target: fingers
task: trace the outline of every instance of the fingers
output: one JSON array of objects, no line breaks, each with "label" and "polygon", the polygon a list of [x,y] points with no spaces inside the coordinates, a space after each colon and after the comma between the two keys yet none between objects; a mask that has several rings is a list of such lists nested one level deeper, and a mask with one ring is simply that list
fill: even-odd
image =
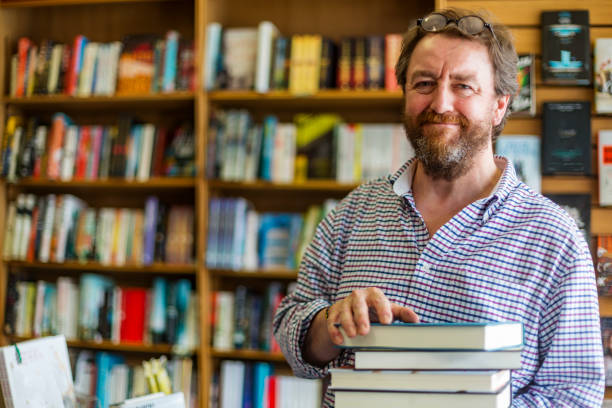
[{"label": "fingers", "polygon": [[394,318],[398,319],[406,323],[419,323],[419,317],[412,309],[398,305],[399,304],[391,303],[391,309],[393,313]]}]

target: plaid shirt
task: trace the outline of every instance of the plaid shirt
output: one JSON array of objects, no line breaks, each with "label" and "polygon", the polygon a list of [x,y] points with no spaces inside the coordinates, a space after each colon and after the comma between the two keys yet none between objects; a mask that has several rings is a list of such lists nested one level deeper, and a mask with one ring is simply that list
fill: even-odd
[{"label": "plaid shirt", "polygon": [[[570,217],[557,205],[535,192],[518,180],[511,162],[496,156],[496,161],[505,169],[493,193],[468,205],[443,226],[430,238],[424,221],[415,206],[411,185],[415,161],[409,161],[393,176],[364,184],[352,192],[321,222],[301,264],[295,291],[286,297],[277,310],[274,322],[274,333],[286,358],[297,376],[315,378],[327,376],[329,368],[353,365],[354,355],[346,349],[323,369],[310,365],[303,360],[301,349],[312,318],[323,308],[347,296],[355,289],[377,286],[391,301],[413,309],[423,322],[521,321],[524,325],[525,340],[522,355],[522,369],[512,372],[513,407],[600,407],[604,391],[604,374],[598,303],[591,255],[583,237]],[[323,407],[334,407],[334,394],[328,390],[324,396]]]}]

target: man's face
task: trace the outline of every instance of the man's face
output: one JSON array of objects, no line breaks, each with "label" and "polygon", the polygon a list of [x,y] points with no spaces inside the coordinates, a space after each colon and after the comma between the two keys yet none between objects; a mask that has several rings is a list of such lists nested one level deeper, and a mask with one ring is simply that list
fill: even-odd
[{"label": "man's face", "polygon": [[493,68],[486,48],[483,44],[465,39],[446,36],[442,34],[432,34],[423,38],[414,49],[407,71],[405,98],[404,123],[408,137],[416,151],[416,156],[423,165],[426,173],[436,179],[454,180],[468,171],[474,163],[474,153],[482,150],[490,145],[492,128],[501,122],[508,102],[508,97],[499,97],[495,94]]}]

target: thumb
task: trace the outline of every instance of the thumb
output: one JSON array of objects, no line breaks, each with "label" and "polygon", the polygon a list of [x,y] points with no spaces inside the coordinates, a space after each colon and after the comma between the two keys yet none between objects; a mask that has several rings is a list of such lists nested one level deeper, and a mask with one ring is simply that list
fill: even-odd
[{"label": "thumb", "polygon": [[411,309],[407,307],[403,307],[396,304],[392,304],[392,311],[394,318],[406,323],[419,323],[419,318],[417,314]]}]

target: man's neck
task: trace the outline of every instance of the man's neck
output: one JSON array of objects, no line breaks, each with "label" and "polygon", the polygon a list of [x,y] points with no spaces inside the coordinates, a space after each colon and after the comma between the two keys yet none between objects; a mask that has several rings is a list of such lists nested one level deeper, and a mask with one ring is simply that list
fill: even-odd
[{"label": "man's neck", "polygon": [[422,165],[418,162],[412,182],[412,189],[416,207],[422,215],[426,223],[431,237],[435,231],[465,207],[476,200],[489,196],[495,187],[501,175],[501,169],[497,167],[492,152],[486,150],[479,153],[480,157],[476,157],[473,166],[467,173],[452,181],[441,179],[436,179],[426,174]]}]

